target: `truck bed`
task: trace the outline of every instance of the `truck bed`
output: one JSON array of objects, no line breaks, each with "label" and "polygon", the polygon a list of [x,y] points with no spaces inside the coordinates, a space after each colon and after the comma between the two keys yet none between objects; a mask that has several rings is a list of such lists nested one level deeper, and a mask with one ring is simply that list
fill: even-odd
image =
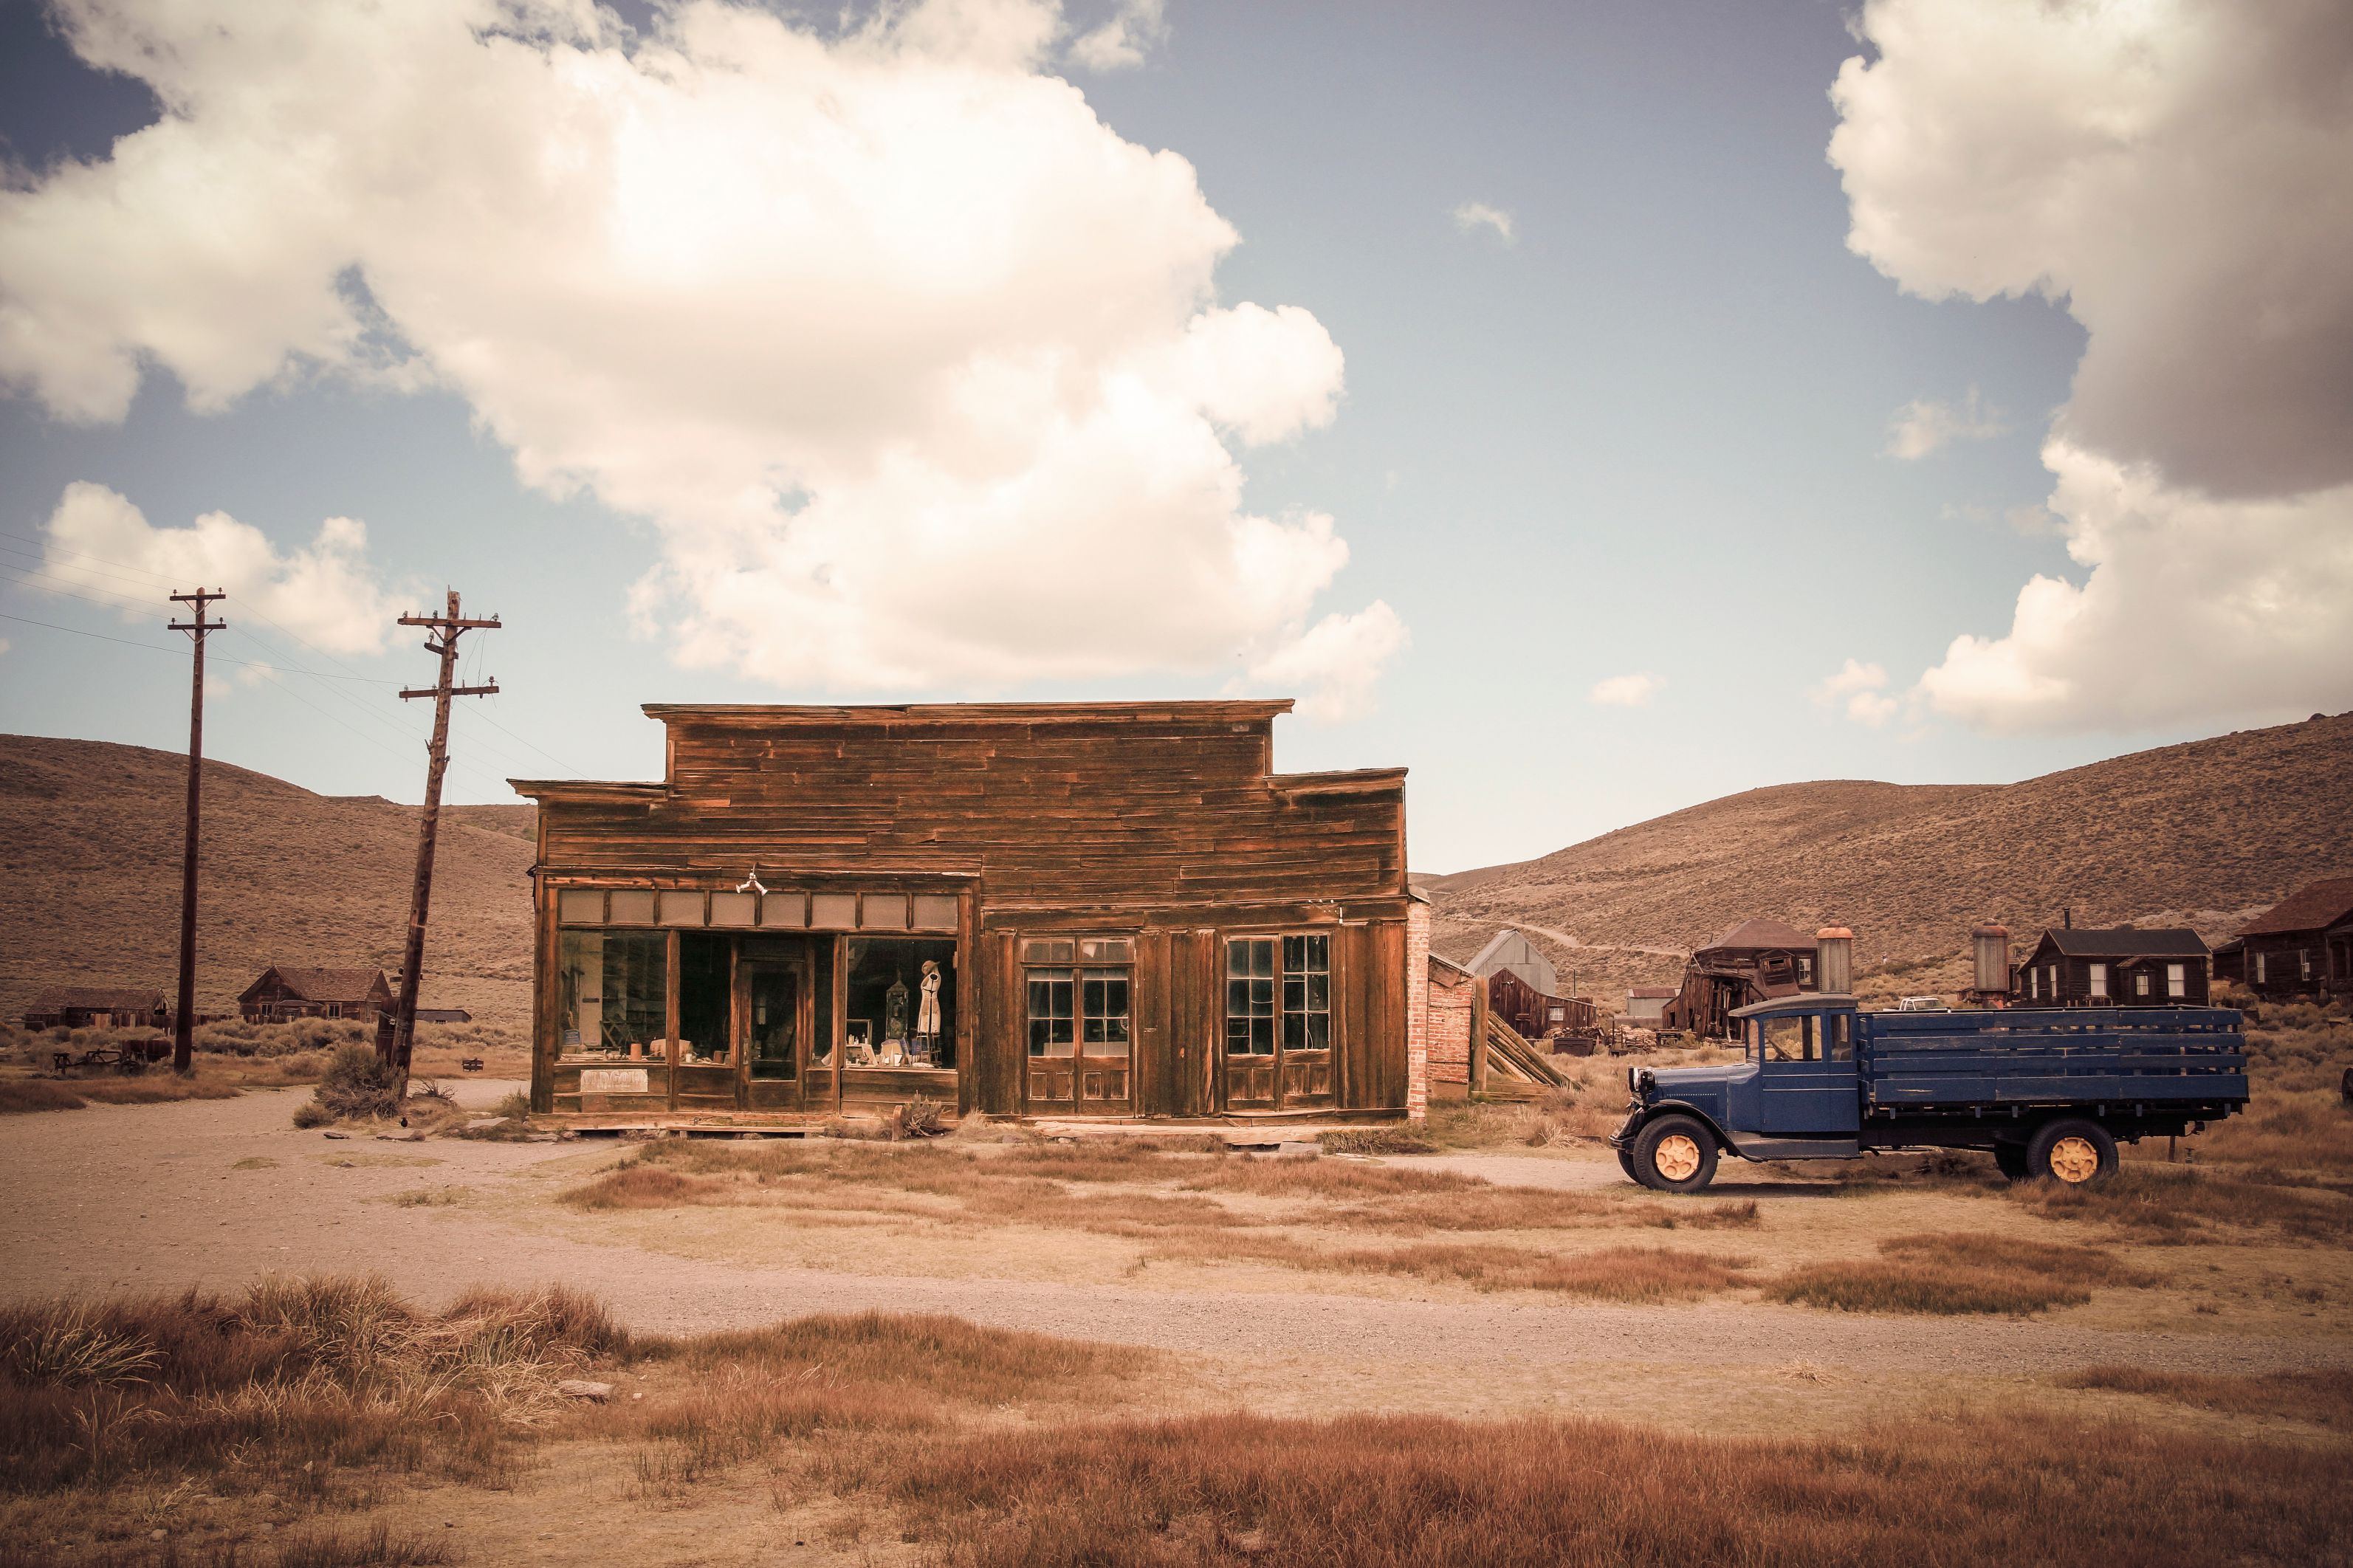
[{"label": "truck bed", "polygon": [[2122,1107],[2243,1102],[2249,1092],[2238,1015],[2226,1009],[2015,1009],[1862,1014],[1859,1059],[1866,1114],[2054,1104],[2106,1104]]}]

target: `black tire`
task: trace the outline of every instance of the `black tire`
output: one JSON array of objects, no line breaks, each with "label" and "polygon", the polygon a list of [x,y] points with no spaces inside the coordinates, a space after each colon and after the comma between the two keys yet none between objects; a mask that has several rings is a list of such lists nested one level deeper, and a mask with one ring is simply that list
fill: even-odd
[{"label": "black tire", "polygon": [[1995,1162],[2001,1174],[2010,1181],[2015,1183],[2026,1180],[2029,1173],[2026,1146],[2022,1143],[2004,1142],[1996,1144],[1992,1152]]},{"label": "black tire", "polygon": [[2029,1179],[2077,1187],[2097,1186],[2113,1178],[2118,1167],[2117,1145],[2106,1130],[2093,1121],[2068,1118],[2053,1121],[2039,1128],[2026,1147],[2026,1166]]},{"label": "black tire", "polygon": [[[1697,1192],[1708,1186],[1715,1175],[1718,1156],[1714,1136],[1703,1123],[1686,1115],[1667,1115],[1647,1123],[1635,1139],[1630,1157],[1634,1177],[1643,1186],[1661,1192]],[[1666,1168],[1661,1167],[1663,1148]]]},{"label": "black tire", "polygon": [[1639,1178],[1631,1153],[1629,1150],[1620,1148],[1615,1152],[1621,1169],[1629,1179],[1639,1183]]}]

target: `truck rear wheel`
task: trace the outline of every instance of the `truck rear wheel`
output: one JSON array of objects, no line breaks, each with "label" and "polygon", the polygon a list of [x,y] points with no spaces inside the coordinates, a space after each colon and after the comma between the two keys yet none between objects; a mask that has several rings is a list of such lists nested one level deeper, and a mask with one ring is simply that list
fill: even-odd
[{"label": "truck rear wheel", "polygon": [[2033,1180],[2051,1180],[2066,1186],[2087,1187],[2102,1184],[2113,1177],[2119,1164],[2116,1142],[2105,1128],[2088,1120],[2067,1119],[2052,1121],[2037,1131],[2026,1149],[2027,1175]]},{"label": "truck rear wheel", "polygon": [[1717,1164],[1717,1152],[1713,1135],[1702,1123],[1688,1116],[1668,1115],[1647,1124],[1635,1140],[1630,1159],[1633,1175],[1640,1184],[1654,1190],[1669,1192],[1695,1192],[1705,1188],[1713,1179]]}]

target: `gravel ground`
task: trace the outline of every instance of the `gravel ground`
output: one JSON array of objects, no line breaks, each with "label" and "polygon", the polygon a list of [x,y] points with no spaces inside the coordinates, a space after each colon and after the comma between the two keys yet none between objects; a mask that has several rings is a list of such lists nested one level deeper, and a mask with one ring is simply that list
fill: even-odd
[{"label": "gravel ground", "polygon": [[[2322,1341],[2100,1331],[2041,1321],[1925,1319],[1821,1312],[1733,1301],[1649,1309],[1521,1297],[1402,1300],[1308,1292],[1242,1297],[1128,1287],[740,1268],[528,1232],[499,1220],[494,1206],[401,1207],[383,1200],[396,1192],[462,1185],[487,1192],[548,1176],[547,1163],[578,1154],[580,1145],[336,1141],[290,1128],[298,1090],[211,1100],[14,1116],[0,1123],[0,1179],[10,1200],[0,1215],[1,1291],[17,1297],[200,1287],[229,1290],[272,1271],[377,1271],[418,1300],[443,1301],[468,1284],[566,1281],[596,1291],[632,1327],[677,1332],[751,1324],[801,1311],[874,1309],[949,1312],[988,1324],[1059,1330],[1183,1352],[1282,1358],[1309,1351],[1347,1359],[1448,1366],[1457,1375],[1519,1382],[1571,1362],[1761,1367],[1817,1365],[1855,1374],[1883,1369],[1928,1376],[2011,1376],[2114,1362],[2195,1371],[2253,1372],[2353,1363],[2353,1346]],[[1428,1161],[1526,1186],[1584,1186],[1620,1179],[1609,1163],[1459,1154]],[[487,1105],[516,1085],[479,1080],[457,1086],[469,1104]],[[1794,1192],[1759,1201],[1800,1204],[1820,1200]]]}]

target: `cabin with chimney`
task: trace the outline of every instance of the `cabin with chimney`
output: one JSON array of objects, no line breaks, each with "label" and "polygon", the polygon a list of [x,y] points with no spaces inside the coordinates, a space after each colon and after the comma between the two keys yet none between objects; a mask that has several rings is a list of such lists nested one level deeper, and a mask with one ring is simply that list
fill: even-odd
[{"label": "cabin with chimney", "polygon": [[1732,1012],[1751,1004],[1816,989],[1816,942],[1784,922],[1767,919],[1739,921],[1691,956],[1676,995],[1661,1009],[1661,1028],[1685,1031],[1704,1038],[1732,1037],[1736,1032]]},{"label": "cabin with chimney", "polygon": [[878,706],[648,705],[667,733],[660,782],[514,781],[538,805],[533,1106],[582,1127],[796,1127],[842,1116],[901,1117],[919,1099],[947,1115],[1245,1121],[1419,1117],[1425,1106],[1429,910],[1407,891],[1403,769],[1283,774],[1272,771],[1272,721],[1293,705],[1281,700]]},{"label": "cabin with chimney", "polygon": [[371,1024],[392,1008],[395,997],[383,970],[360,967],[304,967],[272,965],[262,972],[238,996],[239,1016],[248,1023],[276,1023],[308,1017],[355,1020]]},{"label": "cabin with chimney", "polygon": [[2353,877],[2333,877],[2308,883],[2253,921],[2238,934],[2238,979],[2259,996],[2274,999],[2303,995],[2320,999],[2353,995]]},{"label": "cabin with chimney", "polygon": [[2210,999],[2209,948],[2189,928],[2068,928],[2046,929],[2029,953],[2014,966],[2008,998],[2012,1006],[2207,1006]]}]

